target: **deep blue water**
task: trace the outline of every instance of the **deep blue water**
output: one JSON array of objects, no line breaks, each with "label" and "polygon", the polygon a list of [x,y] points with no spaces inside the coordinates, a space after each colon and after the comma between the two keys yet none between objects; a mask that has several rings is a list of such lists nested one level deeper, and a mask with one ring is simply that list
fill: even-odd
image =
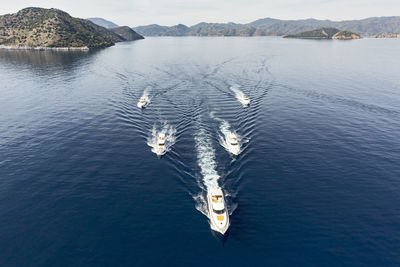
[{"label": "deep blue water", "polygon": [[[400,40],[370,39],[351,41],[313,41],[276,38],[222,38],[150,38],[88,53],[0,51],[0,266],[188,266],[203,266],[207,264],[223,266],[399,266],[400,259]],[[222,239],[212,233],[207,217],[203,215],[206,186],[203,175],[211,170],[221,178],[213,180],[223,188],[229,205],[231,224],[227,238]],[[168,126],[175,129],[175,142],[166,155],[158,159],[147,143],[153,130]],[[222,123],[226,123],[243,138],[241,154],[234,160],[219,143]],[[237,86],[252,99],[251,105],[244,109],[235,98],[230,86]],[[143,112],[136,105],[146,87],[152,102]]]}]

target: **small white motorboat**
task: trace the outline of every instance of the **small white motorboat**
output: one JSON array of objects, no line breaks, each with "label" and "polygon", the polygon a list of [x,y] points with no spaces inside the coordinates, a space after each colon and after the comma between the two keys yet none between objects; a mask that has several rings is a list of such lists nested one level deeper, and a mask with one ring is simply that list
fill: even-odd
[{"label": "small white motorboat", "polygon": [[234,155],[238,155],[240,152],[240,146],[238,140],[238,138],[236,134],[232,132],[229,132],[225,137],[225,142],[227,147],[226,147],[230,153]]},{"label": "small white motorboat", "polygon": [[141,97],[137,105],[139,108],[144,108],[148,105],[149,101],[148,97],[144,96],[142,97]]},{"label": "small white motorboat", "polygon": [[244,95],[243,94],[241,101],[241,103],[244,104],[242,105],[246,107],[250,104],[250,100],[248,96]]},{"label": "small white motorboat", "polygon": [[165,150],[166,150],[166,146],[165,142],[166,142],[165,134],[164,133],[160,133],[158,134],[157,143],[158,153],[156,154],[160,155],[164,154]]},{"label": "small white motorboat", "polygon": [[224,235],[229,227],[229,216],[225,202],[224,196],[222,190],[219,188],[213,188],[208,191],[207,195],[207,199],[209,212],[209,217],[212,229]]}]

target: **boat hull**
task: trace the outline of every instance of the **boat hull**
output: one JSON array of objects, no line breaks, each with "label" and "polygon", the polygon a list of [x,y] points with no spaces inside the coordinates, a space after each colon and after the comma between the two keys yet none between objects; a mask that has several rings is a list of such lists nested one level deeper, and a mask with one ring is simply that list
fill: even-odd
[{"label": "boat hull", "polygon": [[140,103],[140,101],[137,105],[138,107],[142,109],[146,107],[148,103],[149,102],[144,103]]},{"label": "boat hull", "polygon": [[[213,212],[211,196],[211,195],[208,194],[207,199],[209,216],[211,229],[216,232],[221,233],[219,234],[225,235],[229,227],[229,215],[226,208],[225,207],[225,212],[222,214],[218,215]],[[222,225],[220,221],[218,221],[217,216],[222,216],[220,215],[224,216],[225,220],[224,220]]]},{"label": "boat hull", "polygon": [[231,154],[236,156],[239,155],[240,151],[240,147],[239,149],[233,147],[229,145],[228,146],[228,150],[230,154],[231,152]]}]

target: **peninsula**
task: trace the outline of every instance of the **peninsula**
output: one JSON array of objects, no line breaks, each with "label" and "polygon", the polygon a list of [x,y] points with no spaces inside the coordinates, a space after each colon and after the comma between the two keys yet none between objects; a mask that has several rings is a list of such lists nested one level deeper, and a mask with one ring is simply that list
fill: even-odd
[{"label": "peninsula", "polygon": [[297,34],[287,35],[284,36],[284,38],[288,38],[309,39],[322,39],[331,40],[329,39],[338,40],[344,40],[359,39],[363,38],[361,36],[357,34],[350,31],[344,31],[334,28],[322,28],[314,30],[302,32]]},{"label": "peninsula", "polygon": [[58,49],[67,50],[74,49],[87,50],[93,48],[109,47],[113,45],[117,42],[132,40],[143,39],[143,37],[135,32],[130,28],[128,33],[126,28],[113,31],[97,25],[88,20],[73,17],[63,11],[56,9],[49,9],[30,7],[21,10],[17,13],[0,16],[0,48],[21,49]]}]

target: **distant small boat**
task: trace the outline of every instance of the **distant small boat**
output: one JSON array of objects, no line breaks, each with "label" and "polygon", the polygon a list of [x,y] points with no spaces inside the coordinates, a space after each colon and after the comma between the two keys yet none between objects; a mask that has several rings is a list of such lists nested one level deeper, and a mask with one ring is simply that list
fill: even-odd
[{"label": "distant small boat", "polygon": [[225,137],[226,148],[227,148],[230,153],[234,155],[238,155],[240,152],[240,146],[238,142],[238,138],[236,134],[232,132],[229,132]]},{"label": "distant small boat", "polygon": [[246,107],[250,104],[250,100],[248,96],[244,95],[243,94],[241,101],[241,103],[244,104],[242,105]]},{"label": "distant small boat", "polygon": [[141,97],[137,105],[139,108],[144,108],[148,105],[149,101],[149,100],[146,96],[142,96],[144,97]]},{"label": "distant small boat", "polygon": [[208,191],[207,195],[207,199],[209,212],[209,217],[212,229],[217,232],[221,233],[223,236],[229,228],[229,216],[225,202],[224,196],[222,190],[219,188],[213,188]]},{"label": "distant small boat", "polygon": [[242,107],[247,107],[250,103],[250,98],[243,93],[244,92],[240,90],[240,86],[238,85],[234,85],[229,88],[235,93],[235,96],[240,103],[244,106]]}]

